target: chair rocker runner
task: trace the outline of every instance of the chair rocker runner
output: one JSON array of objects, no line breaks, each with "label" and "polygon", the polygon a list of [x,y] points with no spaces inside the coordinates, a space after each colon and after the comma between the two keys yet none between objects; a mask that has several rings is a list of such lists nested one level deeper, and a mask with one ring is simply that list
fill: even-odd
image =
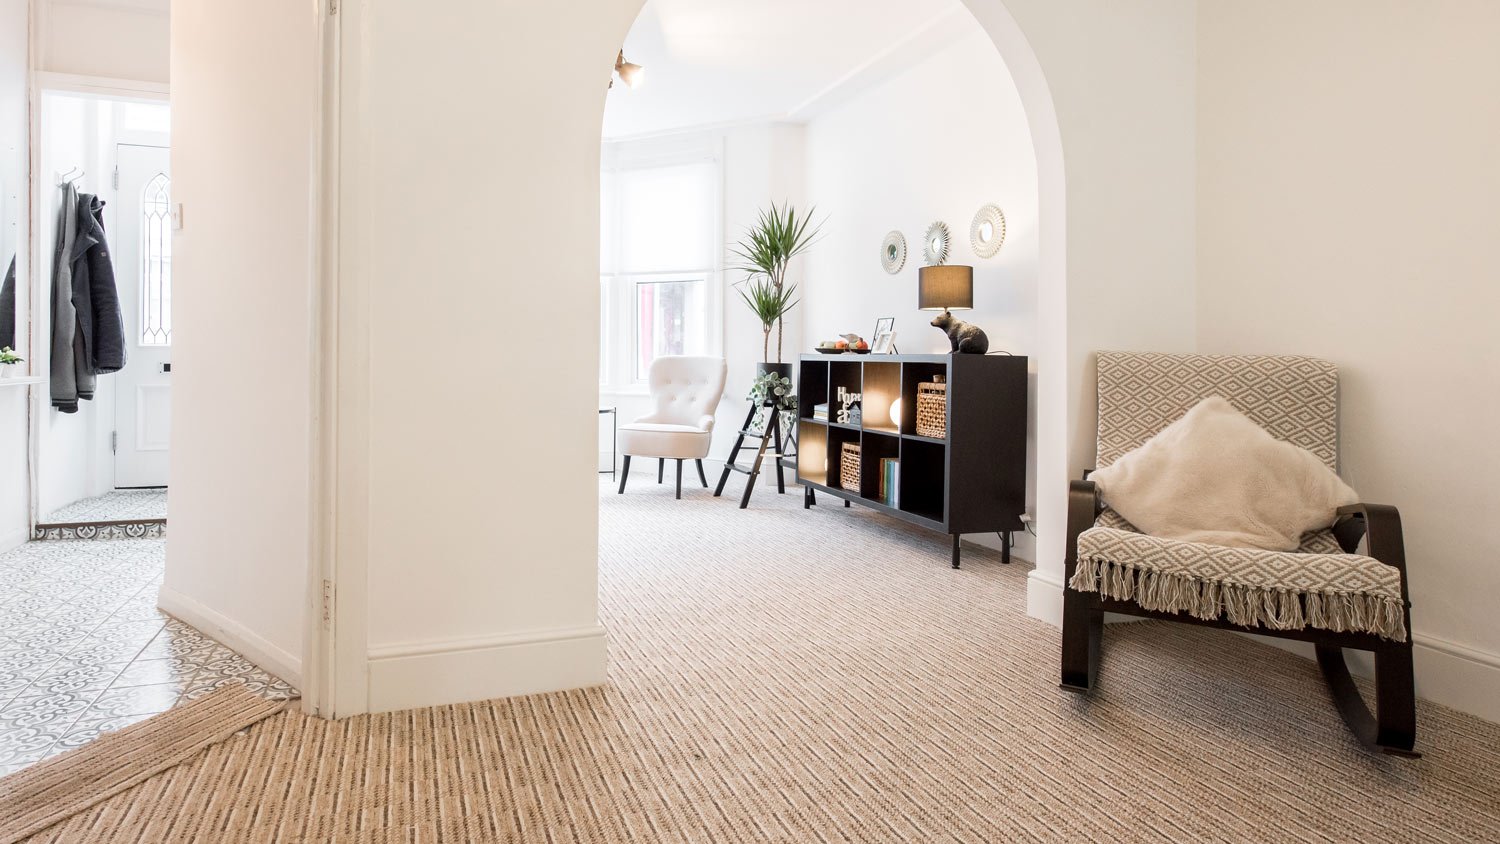
[{"label": "chair rocker runner", "polygon": [[[1400,516],[1394,507],[1367,503],[1343,507],[1332,529],[1308,533],[1296,552],[1260,551],[1144,536],[1104,504],[1093,481],[1073,481],[1069,491],[1060,686],[1086,694],[1097,680],[1106,611],[1312,642],[1335,707],[1359,741],[1371,750],[1415,758],[1415,703],[1409,593]],[[1104,467],[1138,446],[1207,397],[1220,395],[1274,436],[1315,453],[1331,469],[1337,466],[1337,373],[1326,361],[1297,357],[1099,353],[1098,358],[1098,462]],[[1371,712],[1350,675],[1343,649],[1370,650],[1375,662],[1375,713]],[[1363,538],[1365,554],[1355,553]]]}]

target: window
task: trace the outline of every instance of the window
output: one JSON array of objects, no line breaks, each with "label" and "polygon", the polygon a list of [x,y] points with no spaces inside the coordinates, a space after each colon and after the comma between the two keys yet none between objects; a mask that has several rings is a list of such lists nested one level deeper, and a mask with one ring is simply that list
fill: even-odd
[{"label": "window", "polygon": [[140,278],[141,328],[140,345],[145,346],[169,346],[171,342],[171,280],[170,181],[165,174],[157,173],[144,187],[141,194],[140,247],[141,265]]},{"label": "window", "polygon": [[719,195],[720,169],[713,156],[699,155],[665,162],[606,166],[601,175],[601,388],[608,390],[628,389],[645,381],[651,362],[663,355],[717,354],[720,350],[722,318],[718,310],[722,227]]}]

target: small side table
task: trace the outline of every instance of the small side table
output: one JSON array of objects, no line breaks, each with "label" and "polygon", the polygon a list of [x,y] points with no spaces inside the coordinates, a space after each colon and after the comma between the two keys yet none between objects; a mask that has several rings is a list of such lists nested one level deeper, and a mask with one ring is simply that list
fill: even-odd
[{"label": "small side table", "polygon": [[613,482],[616,474],[617,454],[617,440],[618,416],[617,407],[611,406],[609,407],[600,407],[598,411],[599,415],[609,414],[612,418],[612,437],[611,460],[611,468],[607,472],[600,470],[597,474],[609,474]]}]

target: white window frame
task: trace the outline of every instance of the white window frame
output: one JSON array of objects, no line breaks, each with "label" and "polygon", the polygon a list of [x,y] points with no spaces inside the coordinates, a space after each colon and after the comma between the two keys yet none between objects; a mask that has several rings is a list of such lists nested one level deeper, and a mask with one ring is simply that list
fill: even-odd
[{"label": "white window frame", "polygon": [[[713,241],[708,252],[713,258],[711,267],[671,267],[642,272],[600,272],[601,353],[600,390],[602,396],[643,395],[647,392],[645,376],[634,373],[637,338],[635,283],[704,279],[705,354],[723,356],[724,341],[724,237],[725,225],[723,147],[722,138],[684,148],[653,152],[635,149],[633,143],[605,144],[601,164],[601,182],[616,178],[625,171],[709,162],[713,165]],[[600,246],[614,251],[603,264],[615,269],[622,265],[620,190],[613,190],[613,208],[600,210],[611,215],[611,230],[616,233],[612,243]]]}]

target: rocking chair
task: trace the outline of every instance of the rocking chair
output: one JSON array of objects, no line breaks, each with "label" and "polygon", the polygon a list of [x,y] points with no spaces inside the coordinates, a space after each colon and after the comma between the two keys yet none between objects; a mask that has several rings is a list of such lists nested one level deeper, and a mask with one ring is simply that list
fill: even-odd
[{"label": "rocking chair", "polygon": [[[1358,740],[1370,750],[1415,758],[1415,703],[1409,596],[1400,516],[1394,506],[1359,504],[1341,508],[1333,528],[1308,533],[1295,553],[1232,548],[1146,536],[1105,505],[1093,481],[1070,483],[1060,686],[1086,694],[1096,683],[1106,611],[1312,642],[1335,706]],[[1205,397],[1221,396],[1277,438],[1306,449],[1337,469],[1337,371],[1329,362],[1301,357],[1178,355],[1107,352],[1098,354],[1098,464],[1106,467],[1180,417]],[[1374,652],[1376,714],[1370,711],[1350,675],[1342,650],[1349,648]],[[1366,554],[1356,553],[1362,537]]]}]

